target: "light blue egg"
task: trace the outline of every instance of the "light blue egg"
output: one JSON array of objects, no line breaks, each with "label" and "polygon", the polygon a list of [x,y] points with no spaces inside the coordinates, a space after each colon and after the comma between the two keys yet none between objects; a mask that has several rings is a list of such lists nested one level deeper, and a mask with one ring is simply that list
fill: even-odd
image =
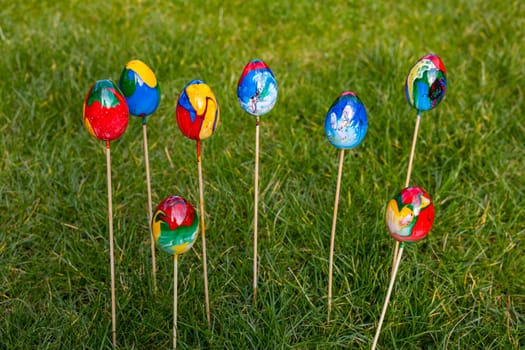
[{"label": "light blue egg", "polygon": [[367,131],[368,125],[366,109],[357,95],[352,92],[343,92],[335,101],[330,108],[326,116],[325,123],[325,133],[331,144],[340,149],[349,149],[357,146],[361,143],[365,136]]}]

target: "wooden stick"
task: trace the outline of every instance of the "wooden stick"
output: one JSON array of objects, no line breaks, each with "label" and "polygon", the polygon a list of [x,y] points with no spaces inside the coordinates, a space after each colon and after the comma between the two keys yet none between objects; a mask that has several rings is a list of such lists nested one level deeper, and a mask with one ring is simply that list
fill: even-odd
[{"label": "wooden stick", "polygon": [[113,224],[112,195],[111,170],[110,141],[106,141],[106,146],[107,174],[107,183],[108,205],[109,236],[110,250],[110,265],[111,287],[111,302],[112,324],[112,338],[113,346],[116,347],[117,346],[116,335],[116,312],[115,289],[114,247]]},{"label": "wooden stick", "polygon": [[176,349],[177,343],[177,302],[178,296],[177,298],[178,288],[178,255],[174,253],[174,295],[173,293],[174,301],[174,305],[173,310],[174,314],[173,319],[173,349]]},{"label": "wooden stick", "polygon": [[156,265],[155,248],[155,244],[152,229],[152,205],[151,182],[150,175],[149,158],[148,149],[147,130],[147,126],[144,116],[143,121],[143,131],[144,147],[144,151],[146,170],[147,200],[148,198],[148,224],[150,235],[151,248],[152,266],[152,275],[154,294],[157,290],[156,279]]},{"label": "wooden stick", "polygon": [[371,349],[372,350],[376,348],[377,343],[384,319],[390,298],[394,283],[395,279],[400,263],[404,247],[402,243],[399,250],[398,257],[391,276],[391,280],[388,289],[387,293],[380,318]]},{"label": "wooden stick", "polygon": [[408,187],[410,182],[411,175],[414,157],[415,153],[417,138],[420,123],[421,115],[419,111],[416,118],[416,120],[414,132],[412,143],[407,172],[406,182],[405,183],[405,187]]},{"label": "wooden stick", "polygon": [[329,265],[328,293],[328,313],[327,320],[329,323],[330,318],[332,299],[332,283],[333,265],[333,261],[335,238],[336,228],[338,208],[340,189],[342,174],[344,155],[344,149],[341,149],[339,156],[339,163],[337,180],[336,191],[333,216],[331,236],[330,242]]},{"label": "wooden stick", "polygon": [[205,296],[206,312],[208,325],[211,329],[210,305],[209,302],[208,284],[207,263],[206,247],[205,228],[205,220],[203,186],[202,168],[201,161],[201,153],[200,140],[197,140],[197,152],[198,174],[199,184],[200,206],[201,229],[203,260],[204,280]]},{"label": "wooden stick", "polygon": [[254,256],[253,261],[253,300],[254,304],[256,303],[258,274],[258,259],[257,255],[258,233],[258,212],[259,176],[259,129],[260,121],[257,115],[256,124],[255,149],[255,158],[254,181],[254,241],[253,252]]},{"label": "wooden stick", "polygon": [[[421,116],[421,112],[418,111],[416,119],[415,127],[413,137],[408,166],[406,179],[405,184],[405,188],[409,187],[413,163],[418,133]],[[396,241],[393,257],[392,270],[392,274],[395,266],[399,248],[399,241]]]}]

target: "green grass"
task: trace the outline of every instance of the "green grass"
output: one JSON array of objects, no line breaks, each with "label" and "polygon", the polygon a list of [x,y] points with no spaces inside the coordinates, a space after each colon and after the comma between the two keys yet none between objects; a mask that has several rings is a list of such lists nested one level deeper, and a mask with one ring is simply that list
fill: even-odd
[{"label": "green grass", "polygon": [[[100,79],[117,79],[126,62],[138,57],[154,69],[162,89],[161,105],[148,122],[150,160],[154,206],[169,194],[180,194],[199,207],[195,143],[183,137],[175,124],[175,100],[186,82],[201,78],[213,88],[221,107],[221,124],[212,138],[202,141],[212,327],[206,327],[199,239],[193,251],[181,257],[179,265],[179,348],[286,349],[370,348],[387,288],[394,242],[384,225],[384,211],[389,199],[403,187],[415,115],[404,99],[403,82],[411,66],[420,56],[433,51],[442,57],[448,72],[448,94],[437,109],[423,114],[411,183],[427,189],[436,206],[436,219],[431,234],[404,254],[379,342],[380,349],[517,349],[525,347],[525,258],[523,251],[525,228],[525,146],[524,99],[525,5],[519,1],[432,1],[414,5],[413,1],[379,2],[256,1],[95,2],[77,1],[0,2],[0,173],[0,349],[111,349],[111,330],[106,179],[104,144],[89,136],[82,123],[82,102],[91,84]],[[157,250],[159,291],[153,295],[147,217],[145,179],[140,119],[132,118],[124,136],[111,144],[116,250],[118,343],[124,349],[165,349],[171,346],[173,269],[171,257]],[[236,84],[242,68],[252,58],[262,58],[270,65],[279,83],[279,101],[272,112],[262,117],[261,134],[259,233],[260,279],[257,305],[252,304],[252,254],[254,119],[241,111],[236,99]],[[332,322],[327,324],[328,251],[337,168],[337,152],[324,137],[323,122],[330,105],[342,90],[357,91],[368,111],[369,131],[361,146],[346,153],[336,239]]]}]

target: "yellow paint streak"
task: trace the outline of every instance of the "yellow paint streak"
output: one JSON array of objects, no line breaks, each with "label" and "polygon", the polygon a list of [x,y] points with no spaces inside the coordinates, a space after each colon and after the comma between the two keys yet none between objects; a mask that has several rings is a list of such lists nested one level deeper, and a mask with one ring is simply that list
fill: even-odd
[{"label": "yellow paint streak", "polygon": [[[218,107],[216,103],[215,98],[209,100],[208,105],[200,133],[200,139],[204,139],[209,137],[213,134],[214,130],[215,119]],[[219,120],[218,113],[217,115],[217,126]]]},{"label": "yellow paint streak", "polygon": [[[202,115],[206,108],[206,97],[211,97],[215,100],[214,95],[209,86],[205,84],[194,84],[186,87],[187,95],[191,104],[195,108],[197,115]],[[207,108],[210,109],[210,106]]]},{"label": "yellow paint streak", "polygon": [[88,119],[84,117],[84,124],[89,133],[93,136],[96,137],[94,130],[91,124]]},{"label": "yellow paint streak", "polygon": [[153,71],[143,62],[139,60],[131,60],[133,61],[129,61],[126,65],[126,68],[135,71],[141,78],[149,87],[153,88],[158,85],[157,84],[157,80],[155,75]]},{"label": "yellow paint streak", "polygon": [[174,252],[174,254],[178,254],[176,255],[182,254],[186,252],[191,249],[192,245],[192,244],[189,243],[186,243],[173,247],[172,248]]},{"label": "yellow paint streak", "polygon": [[160,210],[154,214],[152,225],[152,232],[154,237],[155,243],[156,241],[157,243],[161,233],[161,220],[157,220],[157,216],[161,214],[165,215],[165,213]]}]

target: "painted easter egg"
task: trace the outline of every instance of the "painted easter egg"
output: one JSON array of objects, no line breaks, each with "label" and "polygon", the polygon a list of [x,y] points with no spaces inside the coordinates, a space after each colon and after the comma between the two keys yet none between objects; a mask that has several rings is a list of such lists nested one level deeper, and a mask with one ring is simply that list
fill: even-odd
[{"label": "painted easter egg", "polygon": [[445,67],[440,57],[434,54],[429,54],[419,59],[411,69],[405,81],[405,92],[408,103],[419,111],[426,111],[435,108],[445,96],[447,84],[446,71]]},{"label": "painted easter egg", "polygon": [[194,80],[185,85],[179,97],[176,108],[176,119],[179,128],[186,137],[196,140],[202,140],[208,138],[213,134],[219,123],[220,117],[219,106],[215,96],[211,89],[207,84],[200,80]]},{"label": "painted easter egg", "polygon": [[193,207],[187,200],[179,196],[174,195],[166,197],[157,207],[152,218],[152,230],[155,242],[160,249],[170,254],[181,254],[186,252],[191,248],[195,241],[198,233],[198,216]]},{"label": "painted easter egg", "polygon": [[158,107],[160,99],[160,88],[154,72],[143,62],[139,60],[133,60],[127,63],[121,74],[118,84],[127,102],[130,114],[139,117],[146,117],[153,113]]},{"label": "painted easter egg", "polygon": [[332,145],[338,148],[347,149],[352,148],[360,144],[365,136],[367,131],[368,125],[366,109],[357,95],[352,92],[343,92],[334,102],[331,106],[326,116],[324,128],[326,136]]},{"label": "painted easter egg", "polygon": [[431,229],[434,219],[434,207],[430,196],[421,187],[408,187],[403,190],[389,202],[386,212],[386,221],[390,234],[397,240],[403,242],[415,242],[420,240],[426,236]]},{"label": "painted easter egg", "polygon": [[99,80],[89,90],[85,98],[83,106],[83,116],[84,124],[90,134],[101,140],[108,141],[114,140],[122,135],[127,127],[129,119],[129,110],[125,99],[115,84],[109,80]]},{"label": "painted easter egg", "polygon": [[258,59],[251,61],[245,66],[238,83],[237,90],[238,101],[243,109],[250,114],[256,116],[260,116],[269,112],[274,106],[277,100],[278,90],[276,80],[273,73],[265,62]]}]

